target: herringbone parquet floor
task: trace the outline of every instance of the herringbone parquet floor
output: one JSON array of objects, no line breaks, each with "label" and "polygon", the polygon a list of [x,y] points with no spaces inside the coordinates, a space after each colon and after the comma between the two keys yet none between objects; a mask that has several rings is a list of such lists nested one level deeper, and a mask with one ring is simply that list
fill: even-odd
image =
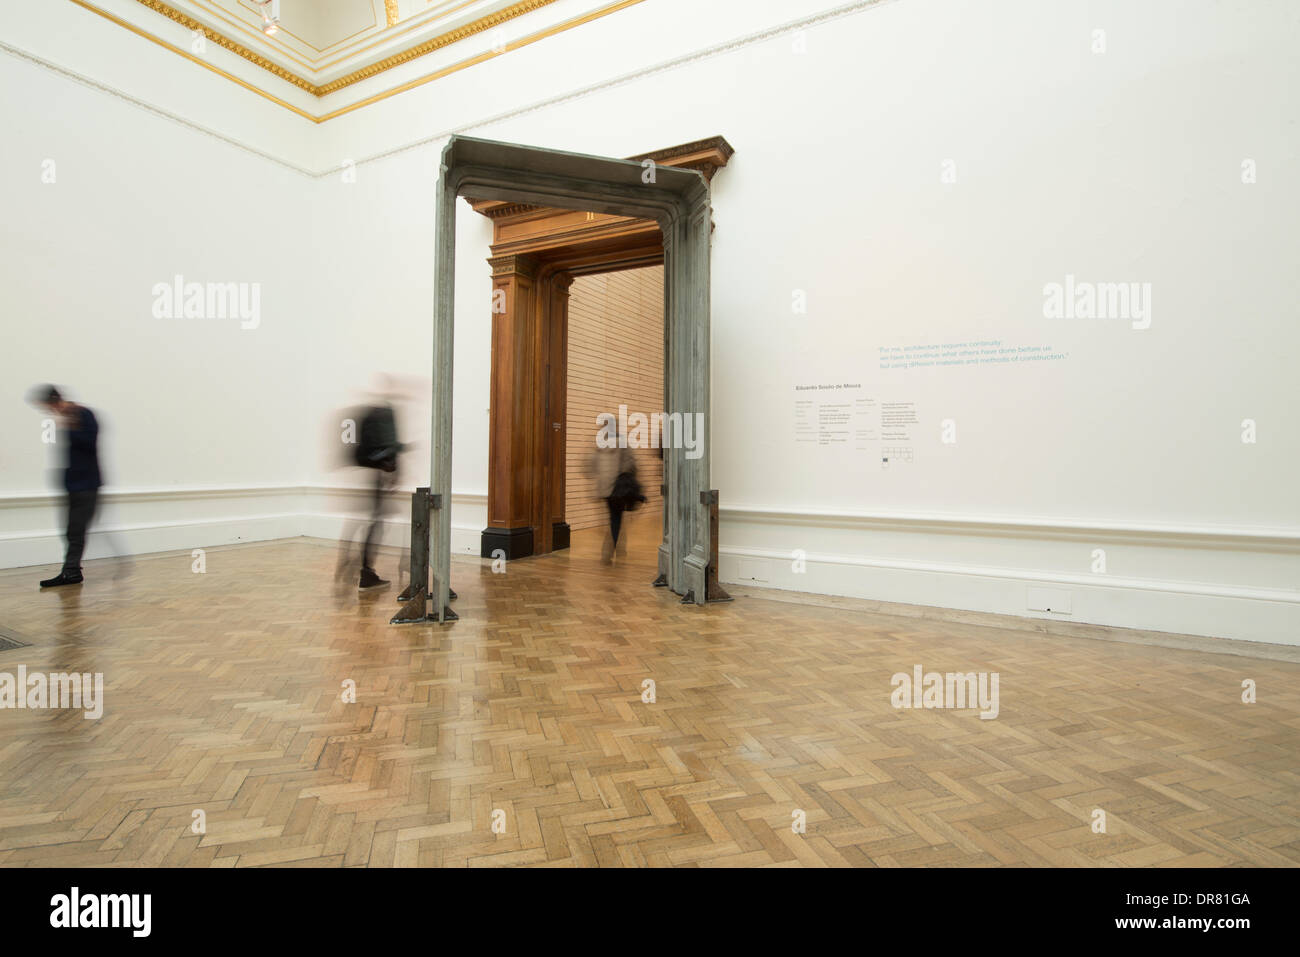
[{"label": "herringbone parquet floor", "polygon": [[[0,625],[32,643],[0,654],[0,670],[104,672],[106,705],[99,721],[68,711],[0,711],[0,865],[641,866],[1293,865],[1300,861],[1300,664],[1031,632],[742,597],[727,606],[685,607],[650,581],[652,515],[638,516],[631,557],[610,569],[598,564],[596,536],[577,539],[571,553],[512,563],[503,575],[468,559],[454,566],[460,621],[452,626],[387,626],[398,589],[362,594],[334,587],[334,548],[305,540],[210,550],[204,574],[193,573],[190,553],[141,559],[118,581],[111,563],[89,563],[84,587],[39,593],[33,568],[0,575]],[[990,721],[969,710],[895,710],[889,679],[919,664],[928,670],[999,672],[1000,714]],[[1241,682],[1257,682],[1258,703],[1241,703]],[[655,703],[641,700],[645,679],[655,681]],[[1096,809],[1106,813],[1106,833],[1092,830]],[[206,815],[206,832],[191,831],[196,809]],[[340,699],[348,680],[356,684],[356,704]],[[791,830],[795,811],[806,814],[806,832]]]}]

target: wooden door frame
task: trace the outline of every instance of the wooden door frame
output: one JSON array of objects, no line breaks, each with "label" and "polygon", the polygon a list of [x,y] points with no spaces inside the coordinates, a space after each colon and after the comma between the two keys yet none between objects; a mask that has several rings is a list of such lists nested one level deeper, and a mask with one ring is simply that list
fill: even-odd
[{"label": "wooden door frame", "polygon": [[[699,458],[687,459],[682,448],[665,448],[665,535],[658,554],[659,581],[688,601],[705,604],[712,539],[705,493],[710,489],[711,442],[709,292],[711,215],[709,184],[699,171],[625,160],[582,155],[453,135],[442,153],[437,200],[435,279],[435,325],[432,354],[431,479],[428,493],[431,517],[427,550],[416,539],[422,524],[413,521],[411,599],[400,614],[403,621],[414,620],[409,609],[432,599],[431,621],[455,620],[449,605],[452,435],[452,384],[455,305],[456,208],[458,197],[585,211],[657,222],[662,235],[665,277],[666,409],[705,419]],[[428,568],[417,566],[417,558],[427,554]]]},{"label": "wooden door frame", "polygon": [[505,307],[494,312],[490,393],[488,524],[481,534],[481,557],[517,559],[568,547],[569,528],[565,516],[565,460],[567,379],[568,292],[575,277],[663,264],[662,237],[657,223],[645,220],[627,220],[616,242],[602,241],[597,248],[574,237],[554,238],[543,247],[525,253],[495,254],[488,259],[493,272],[493,298]]}]

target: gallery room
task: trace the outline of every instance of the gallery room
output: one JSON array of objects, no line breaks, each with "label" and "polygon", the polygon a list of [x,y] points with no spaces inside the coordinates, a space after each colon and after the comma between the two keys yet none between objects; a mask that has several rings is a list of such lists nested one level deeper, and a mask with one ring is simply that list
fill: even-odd
[{"label": "gallery room", "polygon": [[1300,436],[1297,415],[1300,20],[1283,0],[44,0],[0,5],[3,377],[0,489],[0,870],[31,869],[365,867],[1088,869],[1287,868],[1300,864]]}]

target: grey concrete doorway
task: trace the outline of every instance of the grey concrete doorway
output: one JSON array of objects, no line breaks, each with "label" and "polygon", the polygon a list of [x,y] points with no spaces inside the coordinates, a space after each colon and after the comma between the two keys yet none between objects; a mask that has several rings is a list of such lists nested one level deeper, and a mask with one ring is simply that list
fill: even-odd
[{"label": "grey concrete doorway", "polygon": [[711,212],[708,182],[698,171],[629,160],[592,156],[453,135],[443,151],[438,185],[430,487],[427,494],[427,514],[417,492],[412,525],[411,584],[404,596],[408,603],[393,621],[450,621],[456,617],[450,608],[451,486],[455,247],[457,198],[506,201],[650,219],[659,223],[664,243],[665,412],[703,417],[703,435],[689,458],[680,441],[664,448],[664,518],[656,581],[689,601],[703,604],[708,600],[710,575],[716,525],[709,517],[711,438],[710,379],[710,256]]}]

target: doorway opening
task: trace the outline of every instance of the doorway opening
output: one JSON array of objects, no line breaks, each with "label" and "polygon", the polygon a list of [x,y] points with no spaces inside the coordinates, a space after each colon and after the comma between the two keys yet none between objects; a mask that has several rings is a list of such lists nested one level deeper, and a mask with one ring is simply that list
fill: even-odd
[{"label": "doorway opening", "polygon": [[[698,439],[688,456],[678,440],[664,448],[664,519],[655,582],[697,605],[726,598],[717,583],[717,492],[710,487],[710,365],[709,294],[711,210],[708,178],[686,161],[691,153],[705,152],[709,175],[733,152],[722,139],[675,148],[671,157],[620,160],[457,136],[451,137],[442,154],[437,209],[430,483],[413,501],[410,587],[395,622],[456,620],[450,606],[452,399],[455,308],[456,202],[462,195],[481,213],[488,204],[503,218],[518,214],[520,231],[493,244],[492,368],[489,458],[489,533],[523,547],[551,549],[568,532],[559,505],[565,446],[555,416],[563,406],[556,394],[563,379],[554,373],[565,353],[563,315],[573,277],[662,261],[664,270],[664,398],[668,416],[699,422]],[[580,230],[579,242],[548,241],[529,220],[563,218],[557,229]]]},{"label": "doorway opening", "polygon": [[[659,265],[577,277],[570,288],[567,371],[565,518],[572,534],[589,543],[601,539],[601,559],[605,561],[626,561],[633,528],[656,521],[662,526],[663,450],[627,432],[627,422],[643,421],[664,408],[663,299],[663,268]],[[615,518],[606,498],[610,474],[595,464],[595,440],[608,415],[630,440],[628,454],[646,501],[632,512],[617,511],[620,534],[616,543],[610,534]],[[653,555],[634,554],[649,540],[646,535],[636,534],[633,560],[653,559]]]},{"label": "doorway opening", "polygon": [[[489,428],[488,524],[481,535],[481,556],[514,560],[568,547],[571,527],[567,517],[570,440],[567,397],[571,298],[573,283],[627,270],[658,267],[662,275],[663,243],[659,225],[653,221],[580,211],[512,207],[494,208],[472,203],[476,210],[495,217],[491,258],[493,315]],[[574,421],[574,441],[594,440],[594,415],[591,430]],[[590,360],[590,344],[585,336],[579,344],[579,359]]]},{"label": "doorway opening", "polygon": [[[586,460],[594,445],[597,413],[618,413],[620,404],[645,417],[664,410],[669,381],[663,233],[658,220],[591,210],[576,210],[470,197],[471,208],[494,221],[491,249],[493,320],[489,431],[488,525],[481,534],[481,557],[518,559],[569,547],[572,529],[589,527],[607,508],[593,491]],[[643,185],[652,185],[660,168],[697,171],[708,181],[730,159],[732,149],[721,136],[628,158],[640,166]],[[665,459],[655,449],[634,452],[646,498],[663,502]],[[568,384],[578,385],[571,400]]]}]

